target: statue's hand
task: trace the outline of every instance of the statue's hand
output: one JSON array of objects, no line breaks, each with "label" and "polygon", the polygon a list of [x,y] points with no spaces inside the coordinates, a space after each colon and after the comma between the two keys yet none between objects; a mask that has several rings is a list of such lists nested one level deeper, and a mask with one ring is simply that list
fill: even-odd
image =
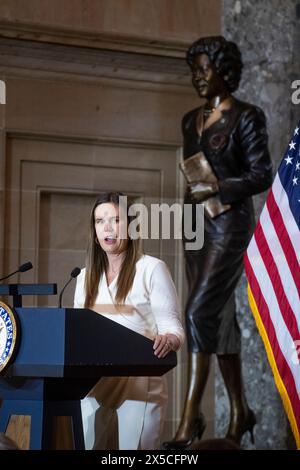
[{"label": "statue's hand", "polygon": [[190,183],[188,186],[189,191],[191,196],[195,201],[200,202],[204,201],[214,195],[218,193],[218,186],[217,182],[213,183],[199,182],[195,183]]}]

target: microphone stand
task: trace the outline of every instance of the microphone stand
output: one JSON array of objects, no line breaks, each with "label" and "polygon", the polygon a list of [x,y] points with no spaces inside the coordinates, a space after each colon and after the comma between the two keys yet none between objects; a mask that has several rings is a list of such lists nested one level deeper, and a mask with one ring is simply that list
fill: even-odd
[{"label": "microphone stand", "polygon": [[66,283],[59,296],[59,308],[62,308],[62,297],[64,292],[66,288],[70,283],[72,281],[73,277],[71,277],[67,283]]},{"label": "microphone stand", "polygon": [[80,274],[81,270],[81,269],[77,267],[73,269],[71,273],[71,276],[68,282],[66,283],[59,296],[59,302],[58,307],[61,308],[62,308],[62,297],[64,292],[66,288],[72,280],[73,279],[74,279]]},{"label": "microphone stand", "polygon": [[8,275],[0,279],[0,281],[2,281],[6,279],[15,274],[20,272],[19,269],[15,271],[16,272],[11,273]]}]

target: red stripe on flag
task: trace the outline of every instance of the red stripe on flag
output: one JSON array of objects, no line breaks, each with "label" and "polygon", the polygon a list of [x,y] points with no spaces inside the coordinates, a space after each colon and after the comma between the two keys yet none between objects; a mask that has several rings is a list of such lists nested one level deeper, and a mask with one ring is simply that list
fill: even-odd
[{"label": "red stripe on flag", "polygon": [[[300,339],[300,335],[294,311],[292,309],[286,296],[285,290],[280,277],[279,272],[271,252],[260,222],[259,221],[255,230],[254,236],[261,256],[271,281],[280,310],[285,323],[293,340],[294,341]],[[292,289],[290,285],[288,289]]]},{"label": "red stripe on flag", "polygon": [[279,374],[288,394],[297,424],[298,430],[300,430],[300,403],[293,375],[278,343],[273,323],[272,323],[268,306],[265,300],[247,255],[247,253],[244,258],[247,276],[258,310],[262,322],[266,331]]},{"label": "red stripe on flag", "polygon": [[[272,189],[269,193],[266,203],[275,230],[288,264],[296,286],[299,294],[300,294],[300,270],[298,260],[288,232],[285,225],[280,211],[274,197],[273,191]],[[282,239],[284,242],[283,244]]]}]

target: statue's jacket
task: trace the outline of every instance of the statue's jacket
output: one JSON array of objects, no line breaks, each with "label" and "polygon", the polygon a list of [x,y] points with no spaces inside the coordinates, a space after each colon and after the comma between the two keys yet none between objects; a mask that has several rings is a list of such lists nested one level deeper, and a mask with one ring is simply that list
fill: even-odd
[{"label": "statue's jacket", "polygon": [[[197,118],[200,108],[196,108],[185,115],[182,121],[182,128],[184,139],[184,155],[185,159],[202,150],[211,165],[218,180],[221,203],[230,204],[231,210],[227,211],[213,219],[206,218],[205,225],[205,230],[214,233],[223,233],[245,231],[252,232],[254,225],[254,210],[251,196],[265,191],[272,184],[272,166],[268,149],[268,140],[265,116],[261,109],[253,105],[233,98],[233,104],[231,108],[222,112],[222,117],[199,135],[197,129]],[[192,202],[187,194],[184,202]],[[201,181],[201,174],[198,179]]]}]

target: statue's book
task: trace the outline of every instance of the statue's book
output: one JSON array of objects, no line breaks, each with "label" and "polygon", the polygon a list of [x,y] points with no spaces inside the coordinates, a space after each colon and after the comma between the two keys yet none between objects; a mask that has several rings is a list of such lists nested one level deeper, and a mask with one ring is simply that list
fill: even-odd
[{"label": "statue's book", "polygon": [[[184,175],[188,183],[196,183],[200,181],[202,182],[213,183],[218,181],[212,169],[210,164],[202,151],[179,163],[180,168]],[[229,210],[231,207],[230,205],[221,203],[220,198],[218,194],[217,194],[203,201],[204,208],[207,214],[212,218],[213,218]]]}]

